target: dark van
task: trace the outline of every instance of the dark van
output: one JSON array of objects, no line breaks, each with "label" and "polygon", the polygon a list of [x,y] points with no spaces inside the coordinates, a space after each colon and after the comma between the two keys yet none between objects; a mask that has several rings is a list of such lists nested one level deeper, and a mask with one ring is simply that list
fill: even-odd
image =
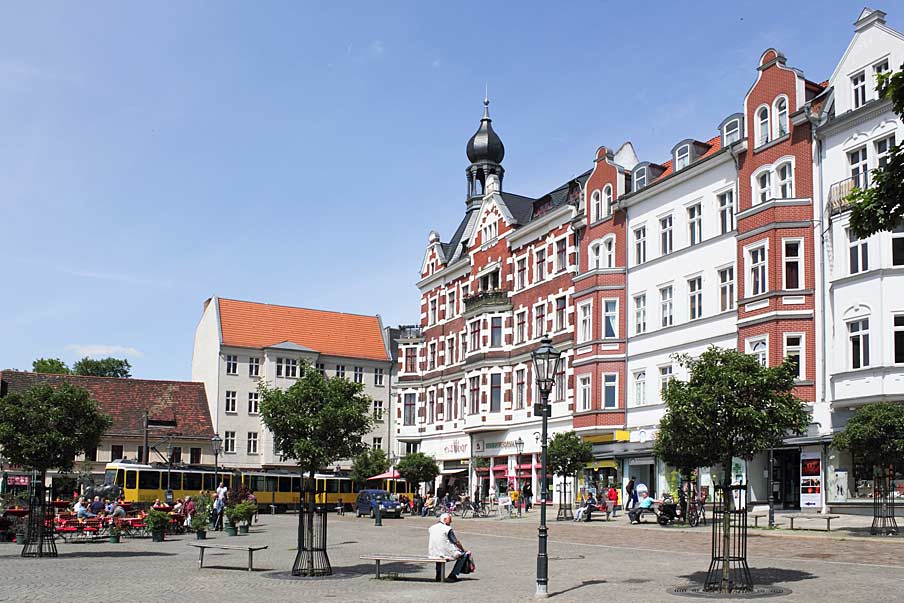
[{"label": "dark van", "polygon": [[355,504],[355,514],[357,518],[366,515],[374,517],[377,503],[381,505],[381,514],[383,517],[392,516],[399,518],[401,517],[401,505],[396,501],[391,499],[388,491],[375,489],[364,489],[359,492]]}]

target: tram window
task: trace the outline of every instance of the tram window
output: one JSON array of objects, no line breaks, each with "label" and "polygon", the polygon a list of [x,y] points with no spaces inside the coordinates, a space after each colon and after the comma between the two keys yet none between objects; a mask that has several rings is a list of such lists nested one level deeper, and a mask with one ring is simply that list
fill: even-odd
[{"label": "tram window", "polygon": [[127,471],[126,476],[125,487],[129,489],[134,489],[136,486],[136,471]]},{"label": "tram window", "polygon": [[118,469],[116,473],[116,475],[114,483],[115,485],[122,486],[124,482],[124,472],[122,469]]},{"label": "tram window", "polygon": [[215,474],[203,474],[203,490],[214,491],[218,485],[215,482]]},{"label": "tram window", "polygon": [[277,476],[267,476],[266,485],[266,491],[273,492],[277,491]]},{"label": "tram window", "polygon": [[291,478],[291,491],[294,492],[300,492],[301,490],[301,481],[299,477],[295,477]]},{"label": "tram window", "polygon": [[351,489],[352,484],[350,480],[339,480],[340,492],[343,493],[352,493],[352,487]]},{"label": "tram window", "polygon": [[153,471],[139,471],[138,480],[138,485],[139,489],[151,489],[156,490],[161,488],[160,483],[160,473]]},{"label": "tram window", "polygon": [[232,476],[227,474],[228,475],[222,475],[220,481],[224,483],[224,484],[227,488],[231,488],[232,484]]},{"label": "tram window", "polygon": [[291,478],[287,477],[278,477],[278,492],[291,492]]},{"label": "tram window", "polygon": [[326,493],[339,493],[339,479],[326,479]]},{"label": "tram window", "polygon": [[162,473],[162,477],[163,489],[168,489],[177,490],[182,489],[182,473],[171,473],[170,478],[170,482],[168,486],[167,484],[168,478],[166,473]]},{"label": "tram window", "polygon": [[198,473],[183,473],[183,490],[199,491],[202,487],[202,474]]}]

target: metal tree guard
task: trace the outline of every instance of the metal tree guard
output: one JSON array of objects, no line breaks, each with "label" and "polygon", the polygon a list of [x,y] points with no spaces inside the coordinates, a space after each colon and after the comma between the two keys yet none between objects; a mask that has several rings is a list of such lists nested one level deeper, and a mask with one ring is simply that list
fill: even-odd
[{"label": "metal tree guard", "polygon": [[[746,484],[727,486],[716,486],[713,500],[712,543],[711,563],[704,584],[704,591],[723,591],[722,586],[723,582],[728,581],[728,592],[753,592],[753,583],[747,562],[747,510],[746,506],[747,488]],[[729,497],[729,510],[725,510],[723,502],[725,496]],[[724,573],[724,564],[726,553],[728,557],[728,573]],[[726,512],[728,517],[726,531]]]},{"label": "metal tree guard", "polygon": [[325,507],[315,505],[316,492],[312,483],[303,493],[304,498],[301,503],[298,533],[298,550],[292,570],[292,575],[312,577],[333,575],[327,552],[327,515]]},{"label": "metal tree guard", "polygon": [[57,557],[57,550],[54,539],[53,506],[47,501],[47,493],[44,484],[44,476],[33,472],[31,482],[29,511],[25,544],[21,553],[21,557]]},{"label": "metal tree guard", "polygon": [[556,487],[559,494],[559,506],[556,521],[566,520],[573,520],[574,518],[571,500],[571,493],[568,484],[568,479],[566,476],[561,483]]},{"label": "metal tree guard", "polygon": [[893,479],[895,471],[893,465],[875,468],[875,474],[873,498],[873,519],[870,530],[871,535],[883,534],[888,535],[897,535],[897,526],[895,516],[895,503]]}]

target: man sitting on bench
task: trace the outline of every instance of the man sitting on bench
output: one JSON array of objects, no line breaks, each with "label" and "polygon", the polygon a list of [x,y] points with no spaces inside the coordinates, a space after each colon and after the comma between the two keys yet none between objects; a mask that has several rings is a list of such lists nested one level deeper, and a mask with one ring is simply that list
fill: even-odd
[{"label": "man sitting on bench", "polygon": [[652,499],[648,494],[647,491],[641,491],[639,494],[640,497],[637,505],[628,512],[629,518],[632,524],[638,524],[641,516],[646,512],[653,512],[653,503],[661,503],[661,501]]},{"label": "man sitting on bench", "polygon": [[590,517],[593,511],[597,510],[596,501],[592,493],[588,493],[583,505],[577,509],[574,515],[574,521],[590,521]]},{"label": "man sitting on bench", "polygon": [[[440,557],[456,560],[452,570],[446,580],[448,582],[457,582],[459,573],[470,573],[470,552],[465,550],[463,546],[457,538],[451,528],[452,518],[451,513],[444,513],[439,516],[439,521],[431,526],[428,530],[429,537],[428,546],[428,556],[433,557]],[[441,580],[442,565],[437,566],[437,580]]]}]

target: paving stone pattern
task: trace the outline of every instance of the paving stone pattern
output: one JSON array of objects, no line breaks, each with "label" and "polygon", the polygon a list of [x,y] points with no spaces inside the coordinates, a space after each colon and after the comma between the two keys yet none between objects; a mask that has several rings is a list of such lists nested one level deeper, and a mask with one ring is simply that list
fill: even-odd
[{"label": "paving stone pattern", "polygon": [[[372,520],[330,516],[329,526],[330,556],[337,575],[321,579],[293,579],[288,572],[294,559],[297,515],[263,516],[248,536],[228,538],[220,532],[210,535],[217,543],[269,545],[269,549],[255,553],[255,573],[245,571],[247,556],[244,552],[209,550],[205,555],[205,569],[197,570],[197,549],[188,546],[194,535],[176,536],[161,544],[142,539],[113,543],[59,544],[59,559],[21,559],[18,545],[0,543],[0,601],[42,601],[81,600],[112,601],[223,602],[256,600],[385,602],[447,600],[505,602],[534,600],[537,513],[524,518],[502,521],[493,519],[455,520],[452,527],[475,556],[478,571],[455,585],[433,583],[433,566],[394,564],[383,566],[390,579],[374,580],[374,564],[357,558],[366,553],[424,554],[427,528],[433,521],[425,518],[386,519],[382,528],[374,527]],[[669,588],[701,580],[709,562],[710,529],[684,529],[647,524],[631,527],[621,516],[616,522],[550,522],[550,592],[554,601],[688,601],[666,593]],[[757,584],[784,586],[793,592],[780,601],[876,601],[878,592],[897,593],[904,560],[904,537],[859,537],[847,532],[833,533],[750,530],[749,562]]]}]

